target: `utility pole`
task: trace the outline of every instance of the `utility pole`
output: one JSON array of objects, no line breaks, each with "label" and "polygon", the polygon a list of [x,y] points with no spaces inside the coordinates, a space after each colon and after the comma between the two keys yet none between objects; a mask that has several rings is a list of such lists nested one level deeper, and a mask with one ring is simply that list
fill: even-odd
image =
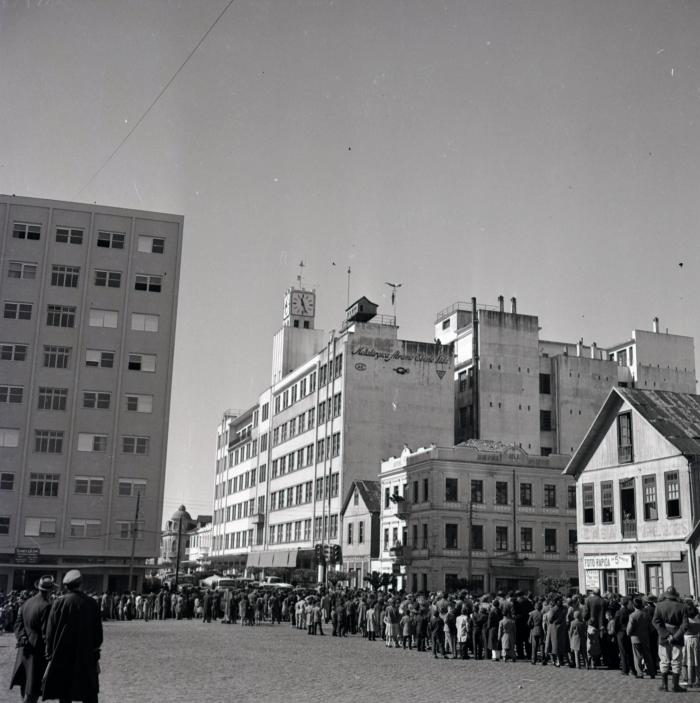
[{"label": "utility pole", "polygon": [[179,580],[180,557],[181,551],[181,545],[182,523],[182,515],[180,515],[178,523],[178,534],[177,547],[176,562],[175,585],[175,591],[177,592]]},{"label": "utility pole", "polygon": [[132,588],[133,570],[135,553],[138,525],[141,492],[139,488],[137,493],[137,497],[134,520],[132,531],[132,543],[131,548],[129,569],[128,586],[130,592]]},{"label": "utility pole", "polygon": [[470,498],[469,507],[468,522],[469,528],[468,541],[467,543],[468,553],[467,574],[468,586],[471,591],[472,587],[472,541],[473,537],[472,533],[473,527],[473,502]]}]

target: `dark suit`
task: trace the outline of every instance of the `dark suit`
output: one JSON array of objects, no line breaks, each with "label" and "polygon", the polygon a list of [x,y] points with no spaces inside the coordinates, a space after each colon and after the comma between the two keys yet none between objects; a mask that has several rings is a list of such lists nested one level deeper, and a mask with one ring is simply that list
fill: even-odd
[{"label": "dark suit", "polygon": [[529,613],[527,624],[530,630],[529,639],[531,650],[531,663],[537,664],[538,653],[541,649],[542,657],[542,664],[546,666],[547,659],[544,647],[543,611],[536,609]]},{"label": "dark suit", "polygon": [[605,602],[600,595],[592,594],[585,600],[584,607],[584,621],[588,622],[591,618],[594,622],[594,625],[600,629],[604,629],[605,625],[604,613],[605,611]]},{"label": "dark suit", "polygon": [[29,701],[36,701],[41,694],[41,682],[46,667],[44,634],[51,605],[41,592],[29,599],[20,607],[15,625],[15,632],[18,650],[10,688],[19,684],[23,696]]}]

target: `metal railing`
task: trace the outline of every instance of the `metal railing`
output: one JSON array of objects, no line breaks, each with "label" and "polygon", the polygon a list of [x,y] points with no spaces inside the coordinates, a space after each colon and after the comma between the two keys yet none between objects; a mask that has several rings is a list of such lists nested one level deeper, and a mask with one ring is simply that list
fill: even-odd
[{"label": "metal railing", "polygon": [[626,538],[637,539],[637,524],[635,519],[622,519],[622,537]]}]

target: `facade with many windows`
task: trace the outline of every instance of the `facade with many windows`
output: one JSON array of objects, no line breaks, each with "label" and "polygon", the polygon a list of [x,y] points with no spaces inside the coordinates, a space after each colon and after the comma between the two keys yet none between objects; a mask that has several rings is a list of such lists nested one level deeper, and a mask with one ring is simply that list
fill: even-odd
[{"label": "facade with many windows", "polygon": [[516,445],[484,440],[470,440],[465,444],[449,448],[432,446],[412,451],[406,446],[400,455],[382,462],[380,475],[382,504],[380,557],[375,564],[376,570],[395,574],[398,587],[414,592],[462,588],[469,584],[476,593],[518,589],[538,591],[538,579],[548,576],[569,578],[574,587],[577,583],[576,487],[574,480],[560,473],[567,462],[564,456],[531,456]]},{"label": "facade with many windows", "polygon": [[[183,220],[180,216],[90,205],[0,195],[0,405],[0,590],[31,585],[44,572],[58,577],[71,568],[81,568],[88,588],[126,589],[130,555],[135,536],[135,573],[142,576],[145,559],[158,555]],[[32,551],[30,565],[21,551]],[[140,494],[138,521],[135,508]]]},{"label": "facade with many windows", "polygon": [[611,391],[565,471],[577,481],[579,552],[579,573],[582,586],[629,594],[638,592],[659,595],[671,584],[683,595],[699,594],[698,523],[700,515],[700,395],[639,389],[617,388]]},{"label": "facade with many windows", "polygon": [[255,406],[235,417],[226,416],[219,427],[212,540],[212,559],[226,569],[311,567],[314,543],[342,543],[341,507],[355,480],[376,480],[376,468],[381,458],[399,451],[406,437],[420,441],[450,441],[452,409],[452,347],[398,339],[395,319],[376,315],[376,306],[364,297],[349,307],[339,331],[326,335],[314,327],[315,293],[302,289],[290,289],[285,299],[283,327],[273,338],[272,384],[261,393]]}]

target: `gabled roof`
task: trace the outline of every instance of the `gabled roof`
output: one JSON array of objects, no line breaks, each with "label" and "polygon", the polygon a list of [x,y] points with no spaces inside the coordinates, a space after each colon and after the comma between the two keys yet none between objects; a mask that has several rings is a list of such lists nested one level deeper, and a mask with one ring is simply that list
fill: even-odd
[{"label": "gabled roof", "polygon": [[359,298],[346,308],[346,311],[348,311],[361,302],[365,302],[377,308],[379,306],[375,303],[374,303],[365,296],[362,296]]},{"label": "gabled roof", "polygon": [[667,440],[686,456],[700,455],[700,395],[656,390],[614,387],[610,392],[588,431],[565,469],[564,473],[578,477],[597,447],[614,416],[625,401]]},{"label": "gabled roof", "polygon": [[381,510],[381,485],[379,481],[357,480],[352,483],[341,509],[341,515],[344,515],[349,502],[354,493],[356,487],[369,513],[379,513]]}]

